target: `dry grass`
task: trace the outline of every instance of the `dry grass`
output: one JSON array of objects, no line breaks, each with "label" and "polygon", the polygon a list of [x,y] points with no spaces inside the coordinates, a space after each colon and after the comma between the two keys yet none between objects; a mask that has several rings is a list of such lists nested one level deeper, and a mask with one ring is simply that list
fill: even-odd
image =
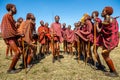
[{"label": "dry grass", "polygon": [[[57,60],[53,65],[52,60],[52,55],[47,56],[46,58],[42,60],[38,63],[34,65],[28,73],[26,76],[25,71],[26,70],[22,70],[20,73],[14,74],[7,74],[6,72],[10,64],[11,60],[9,60],[5,59],[5,49],[6,47],[3,40],[0,40],[0,80],[120,80],[120,77],[114,78],[104,76],[103,72],[99,70],[95,70],[91,68],[91,67],[87,65],[85,67],[85,63],[82,61],[80,61],[79,65],[76,60],[75,59],[74,60],[75,56],[71,58],[71,56],[69,55],[62,54],[62,53],[60,54],[64,56],[64,58],[61,58],[61,62],[60,64]],[[119,47],[112,51],[111,54],[111,58],[113,59],[115,66],[116,67],[119,74],[120,74],[120,45]],[[106,66],[107,70],[108,68],[105,63],[103,59],[101,57],[102,63]],[[17,65],[18,68],[20,66],[18,65],[22,62],[20,60]],[[101,51],[100,49],[99,52]]]}]

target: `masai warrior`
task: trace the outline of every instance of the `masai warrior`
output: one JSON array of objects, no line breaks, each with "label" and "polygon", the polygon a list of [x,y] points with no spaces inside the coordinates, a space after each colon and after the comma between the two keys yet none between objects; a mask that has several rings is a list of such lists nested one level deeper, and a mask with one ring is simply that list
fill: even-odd
[{"label": "masai warrior", "polygon": [[91,42],[93,42],[93,37],[92,33],[93,27],[90,16],[88,14],[84,14],[81,20],[81,25],[82,27],[78,30],[75,32],[80,38],[80,39],[84,41],[84,48],[86,52],[85,51],[86,57],[86,62],[89,60],[87,59],[91,60]]},{"label": "masai warrior", "polygon": [[[6,52],[6,58],[8,58],[9,52],[9,50],[12,58],[13,55],[12,50],[9,45],[7,45]],[[21,17],[19,18],[18,18],[16,23],[15,24],[16,28],[18,29],[23,20],[23,18]],[[20,42],[18,38],[18,42],[20,45],[19,41]]]},{"label": "masai warrior", "polygon": [[91,17],[93,20],[94,21],[93,26],[94,29],[93,30],[94,39],[93,42],[93,52],[98,63],[96,66],[98,69],[104,69],[104,67],[103,67],[99,57],[99,55],[97,51],[98,49],[98,47],[102,46],[102,42],[101,44],[102,40],[101,42],[102,38],[102,37],[100,33],[100,30],[102,26],[102,21],[99,17],[98,19],[99,13],[98,11],[93,11]]},{"label": "masai warrior", "polygon": [[16,8],[17,7],[13,4],[8,4],[7,3],[6,8],[8,12],[8,13],[4,15],[2,21],[1,25],[1,29],[2,37],[7,45],[9,45],[12,50],[14,51],[14,55],[11,63],[9,68],[7,72],[10,73],[16,73],[20,71],[20,69],[16,69],[15,66],[17,62],[20,57],[21,54],[17,44],[18,44],[18,41],[17,40],[19,36],[17,34],[17,29],[15,25],[15,21],[14,20],[13,15],[15,15],[17,11]]},{"label": "masai warrior", "polygon": [[62,29],[62,36],[64,40],[63,39],[63,44],[64,52],[65,54],[67,50],[67,46],[66,35],[65,30],[66,32],[66,23],[63,23],[62,26],[63,26]]},{"label": "masai warrior", "polygon": [[68,25],[68,27],[65,32],[66,34],[67,47],[67,51],[73,56],[73,44],[75,37],[74,32],[75,31],[71,30],[71,25]]},{"label": "masai warrior", "polygon": [[25,56],[23,57],[25,58],[24,63],[27,63],[25,64],[26,66],[27,67],[31,67],[32,66],[31,61],[33,58],[34,53],[33,55],[34,46],[36,46],[32,43],[34,42],[33,37],[33,32],[35,29],[34,30],[35,26],[35,18],[33,14],[32,13],[28,13],[26,17],[26,21],[23,21],[20,26],[18,30],[18,34],[22,35],[22,42],[24,42],[24,48],[22,48],[26,51],[23,52]]},{"label": "masai warrior", "polygon": [[105,73],[105,75],[113,77],[117,77],[118,75],[118,74],[114,66],[112,59],[110,57],[110,52],[117,46],[119,41],[118,38],[118,24],[115,24],[118,22],[113,18],[111,16],[113,12],[113,8],[109,6],[108,6],[104,8],[101,15],[104,19],[104,21],[102,23],[102,27],[101,31],[102,35],[102,41],[103,45],[102,43],[103,48],[102,51],[102,55],[104,59],[110,70],[110,72]]},{"label": "masai warrior", "polygon": [[48,54],[49,53],[50,43],[50,38],[51,40],[50,34],[50,30],[48,26],[50,25],[46,22],[45,24],[46,30],[46,35],[45,33],[46,41],[46,53]]},{"label": "masai warrior", "polygon": [[46,51],[47,47],[46,49],[47,42],[47,38],[49,38],[49,33],[48,35],[49,29],[47,28],[48,24],[44,25],[44,21],[41,20],[40,22],[41,26],[38,28],[39,42],[41,44],[40,48],[40,52],[38,52],[42,55],[40,56],[44,55],[45,57],[44,53],[45,55]]},{"label": "masai warrior", "polygon": [[57,54],[57,58],[60,63],[59,53],[60,49],[59,43],[63,41],[62,34],[61,33],[62,29],[61,28],[61,24],[59,22],[60,17],[59,16],[55,16],[55,22],[51,24],[50,30],[51,36],[52,40],[51,38],[52,42],[52,48],[53,60],[53,64],[55,61],[55,57]]}]

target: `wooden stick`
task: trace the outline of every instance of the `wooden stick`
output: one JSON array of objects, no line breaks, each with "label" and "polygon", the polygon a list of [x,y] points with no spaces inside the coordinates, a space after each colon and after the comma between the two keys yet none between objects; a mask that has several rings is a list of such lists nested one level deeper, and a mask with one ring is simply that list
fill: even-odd
[{"label": "wooden stick", "polygon": [[[98,23],[96,21],[94,22],[94,46],[93,46],[93,49],[94,49],[94,55],[97,55],[97,52],[96,51],[97,51],[97,48],[96,48],[96,36],[98,35],[96,33],[97,32]],[[95,56],[95,59],[93,59],[96,66],[96,61],[97,61],[97,59],[96,56]],[[96,59],[96,60],[95,59]]]}]

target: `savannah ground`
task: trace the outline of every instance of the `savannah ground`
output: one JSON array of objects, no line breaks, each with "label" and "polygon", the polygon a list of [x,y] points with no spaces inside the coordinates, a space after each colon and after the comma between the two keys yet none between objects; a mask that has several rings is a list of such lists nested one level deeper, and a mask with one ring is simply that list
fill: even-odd
[{"label": "savannah ground", "polygon": [[[108,77],[104,75],[103,71],[98,70],[94,70],[94,69],[87,65],[85,67],[85,63],[81,60],[79,64],[77,62],[74,58],[76,57],[74,56],[75,57],[71,57],[71,55],[69,55],[61,53],[61,54],[63,57],[62,59],[61,57],[61,62],[60,64],[57,60],[55,63],[52,63],[52,55],[46,56],[46,57],[35,64],[34,65],[27,74],[26,76],[24,68],[21,72],[20,72],[16,74],[7,74],[6,72],[11,62],[11,60],[5,59],[5,53],[6,45],[5,45],[3,40],[1,38],[0,43],[0,80],[120,80],[120,77],[115,78],[113,77]],[[110,57],[111,55],[111,59],[112,58],[116,68],[120,76],[120,45],[112,51]],[[106,66],[107,71],[108,69],[108,68],[105,63],[105,62],[101,56],[102,55],[100,55],[103,65]],[[16,67],[19,68],[19,66],[21,62],[21,60],[18,61],[20,62],[18,62]],[[99,54],[101,51],[101,49],[99,49]],[[62,50],[62,45],[61,48]]]}]

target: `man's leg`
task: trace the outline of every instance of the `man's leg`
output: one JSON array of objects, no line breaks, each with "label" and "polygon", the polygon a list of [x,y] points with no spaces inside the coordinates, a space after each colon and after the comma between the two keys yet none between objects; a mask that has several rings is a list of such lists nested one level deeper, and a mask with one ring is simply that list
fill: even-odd
[{"label": "man's leg", "polygon": [[7,45],[6,52],[6,58],[8,58],[8,54],[10,49],[10,47],[11,46]]},{"label": "man's leg", "polygon": [[55,43],[51,43],[51,49],[53,57],[52,56],[52,61],[54,64],[55,60],[55,54],[56,56],[55,49]]},{"label": "man's leg", "polygon": [[13,56],[12,49],[10,46],[10,50],[11,58]]},{"label": "man's leg", "polygon": [[108,73],[105,75],[112,77],[117,77],[118,75],[114,66],[112,59],[109,57],[110,51],[109,51],[105,49],[102,51],[102,55],[104,59],[110,70],[110,73]]},{"label": "man's leg", "polygon": [[16,71],[15,66],[17,62],[20,57],[21,54],[14,40],[9,40],[9,44],[12,50],[14,51],[15,55],[14,55],[11,63],[9,68],[8,73],[16,73],[20,71],[21,70],[17,70]]},{"label": "man's leg", "polygon": [[28,68],[32,67],[31,60],[32,62],[33,56],[33,52],[32,48],[29,48],[29,52],[28,50],[29,54],[28,52],[27,62],[27,66]]},{"label": "man's leg", "polygon": [[60,51],[59,42],[56,42],[56,48],[57,58],[60,63],[60,58],[59,53]]}]

